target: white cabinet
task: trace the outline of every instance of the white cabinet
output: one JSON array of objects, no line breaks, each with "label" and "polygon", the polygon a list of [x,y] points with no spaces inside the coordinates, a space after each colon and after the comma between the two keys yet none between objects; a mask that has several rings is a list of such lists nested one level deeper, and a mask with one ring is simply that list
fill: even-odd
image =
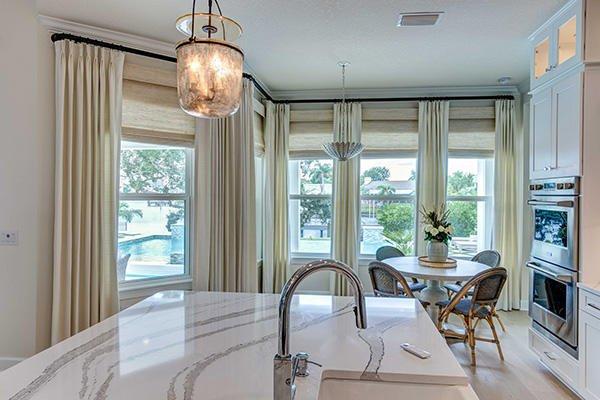
[{"label": "white cabinet", "polygon": [[556,81],[550,86],[542,89],[534,93],[531,101],[530,156],[530,179],[581,175],[581,149],[583,78],[582,72],[578,71],[569,74]]},{"label": "white cabinet", "polygon": [[579,379],[579,368],[578,361],[558,346],[546,338],[541,334],[532,328],[529,328],[529,347],[538,355],[540,362],[544,365],[557,377],[566,385],[574,391],[577,391]]},{"label": "white cabinet", "polygon": [[535,32],[530,38],[532,51],[531,58],[531,88],[533,89],[553,79],[582,61],[583,41],[582,17],[584,4],[583,0],[572,1]]},{"label": "white cabinet", "polygon": [[582,397],[586,400],[600,400],[600,296],[596,296],[582,290],[579,295],[582,302],[580,311],[579,334],[580,368],[579,379],[579,391]]}]

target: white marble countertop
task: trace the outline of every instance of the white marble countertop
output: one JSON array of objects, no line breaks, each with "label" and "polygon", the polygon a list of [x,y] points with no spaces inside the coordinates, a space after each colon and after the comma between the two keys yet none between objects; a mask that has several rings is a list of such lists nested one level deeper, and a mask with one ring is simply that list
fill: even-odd
[{"label": "white marble countertop", "polygon": [[598,296],[600,296],[600,283],[592,284],[581,282],[579,282],[578,285],[579,288],[585,290],[594,294]]},{"label": "white marble countertop", "polygon": [[[277,346],[277,317],[278,295],[243,294],[170,291],[157,294],[85,331],[50,348],[0,374],[0,399],[18,400],[117,399],[171,400],[214,399],[272,399],[273,359]],[[410,382],[435,382],[467,386],[467,377],[420,304],[413,299],[367,298],[368,329],[362,331],[355,328],[351,297],[340,297],[299,295],[293,299],[291,352],[308,351],[312,359],[323,364],[322,368],[310,365],[310,377],[297,379],[297,399],[316,399],[321,377]],[[401,350],[400,343],[412,343],[432,353],[431,359],[421,360]]]}]

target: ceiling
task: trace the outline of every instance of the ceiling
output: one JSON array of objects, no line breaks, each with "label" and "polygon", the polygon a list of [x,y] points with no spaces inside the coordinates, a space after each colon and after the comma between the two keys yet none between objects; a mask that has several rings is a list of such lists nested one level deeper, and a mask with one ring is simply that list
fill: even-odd
[{"label": "ceiling", "polygon": [[[568,0],[305,0],[301,1],[279,0],[221,0],[222,11],[242,24],[245,33],[239,42],[245,51],[246,61],[256,75],[273,91],[339,88],[340,84],[340,69],[336,64],[340,59],[352,62],[347,72],[347,87],[352,88],[379,88],[496,85],[498,77],[511,76],[515,85],[528,80],[529,57],[527,37]],[[174,43],[183,39],[173,25],[177,17],[190,11],[192,0],[37,0],[39,13],[46,15]],[[399,12],[443,11],[444,15],[436,26],[396,28]],[[197,7],[204,11],[207,4],[200,0]]]}]

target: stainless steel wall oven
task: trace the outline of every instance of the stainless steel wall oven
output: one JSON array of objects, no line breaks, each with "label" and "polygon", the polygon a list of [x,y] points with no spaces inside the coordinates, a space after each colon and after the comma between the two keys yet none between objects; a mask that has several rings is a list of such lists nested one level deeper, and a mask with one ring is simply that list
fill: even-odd
[{"label": "stainless steel wall oven", "polygon": [[530,185],[530,197],[528,204],[532,207],[533,217],[533,227],[531,259],[526,265],[530,270],[529,303],[529,314],[533,320],[533,327],[571,354],[577,357],[577,288],[579,261],[578,235],[579,225],[579,177],[534,181]]}]

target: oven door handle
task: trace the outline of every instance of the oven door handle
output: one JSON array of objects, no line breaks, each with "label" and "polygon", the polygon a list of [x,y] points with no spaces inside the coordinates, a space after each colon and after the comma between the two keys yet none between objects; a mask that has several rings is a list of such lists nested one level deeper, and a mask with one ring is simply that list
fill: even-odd
[{"label": "oven door handle", "polygon": [[570,200],[558,201],[552,201],[532,200],[528,200],[527,203],[528,205],[537,206],[537,205],[544,206],[554,206],[572,208],[574,207],[574,202]]},{"label": "oven door handle", "polygon": [[566,283],[570,283],[574,280],[573,279],[571,275],[560,274],[557,274],[553,272],[545,270],[538,265],[538,264],[531,262],[527,262],[526,265],[527,267],[532,269],[542,274],[555,279],[562,282]]}]

